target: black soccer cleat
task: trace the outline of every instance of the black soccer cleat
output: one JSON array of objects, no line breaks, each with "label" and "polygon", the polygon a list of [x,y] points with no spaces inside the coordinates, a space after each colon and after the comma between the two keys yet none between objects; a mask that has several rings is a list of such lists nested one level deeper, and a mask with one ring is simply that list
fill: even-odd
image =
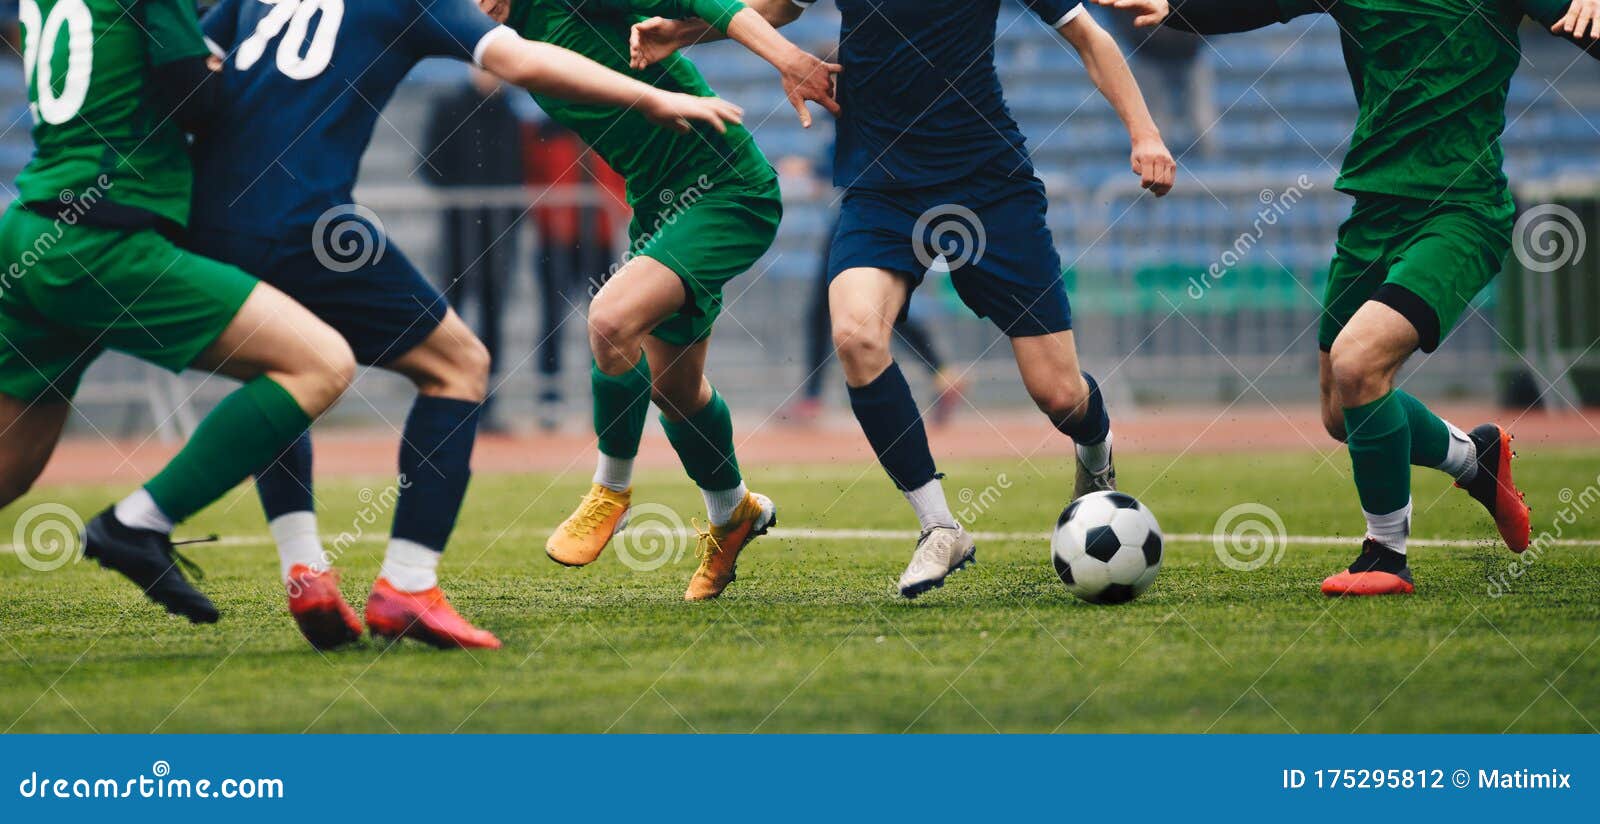
[{"label": "black soccer cleat", "polygon": [[1531,517],[1522,492],[1514,484],[1511,463],[1514,455],[1510,447],[1512,436],[1495,423],[1485,423],[1473,429],[1469,434],[1477,453],[1477,472],[1470,482],[1457,484],[1489,511],[1507,547],[1518,554],[1527,549],[1531,538]]},{"label": "black soccer cleat", "polygon": [[146,596],[172,614],[184,617],[194,623],[216,623],[220,612],[206,596],[193,587],[183,574],[184,567],[197,579],[204,578],[200,568],[176,551],[169,535],[154,531],[128,527],[117,520],[112,509],[108,508],[88,523],[84,535],[84,557],[95,559],[101,566],[122,574],[139,586]]}]

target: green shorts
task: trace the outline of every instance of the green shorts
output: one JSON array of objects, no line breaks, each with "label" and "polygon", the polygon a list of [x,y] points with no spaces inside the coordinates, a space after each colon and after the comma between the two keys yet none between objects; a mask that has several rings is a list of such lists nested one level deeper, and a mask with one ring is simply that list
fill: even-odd
[{"label": "green shorts", "polygon": [[0,220],[0,393],[28,402],[36,399],[71,400],[88,365],[105,349],[120,351],[176,372],[186,369],[225,329],[258,282],[243,271],[181,250],[155,230],[121,230],[71,224],[35,213],[14,204]]},{"label": "green shorts", "polygon": [[1325,294],[1319,332],[1319,345],[1329,352],[1336,337],[1363,303],[1373,299],[1395,308],[1417,328],[1422,351],[1432,352],[1457,322],[1469,303],[1500,271],[1510,249],[1514,210],[1509,203],[1504,205],[1446,202],[1363,194],[1358,196],[1352,213],[1340,227]]},{"label": "green shorts", "polygon": [[751,186],[713,182],[678,194],[668,202],[636,210],[630,229],[630,254],[649,257],[672,269],[682,279],[688,296],[682,309],[652,330],[654,336],[673,345],[686,346],[708,338],[723,306],[723,286],[753,266],[770,248],[782,215],[782,203],[776,180]]}]

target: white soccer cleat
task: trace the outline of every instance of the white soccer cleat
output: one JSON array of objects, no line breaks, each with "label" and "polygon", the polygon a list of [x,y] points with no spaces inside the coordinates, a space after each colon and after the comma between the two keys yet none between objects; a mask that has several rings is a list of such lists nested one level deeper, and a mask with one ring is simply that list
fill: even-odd
[{"label": "white soccer cleat", "polygon": [[899,581],[899,591],[905,598],[912,599],[934,588],[941,587],[948,575],[975,561],[975,542],[961,526],[928,528],[922,532],[912,559]]}]

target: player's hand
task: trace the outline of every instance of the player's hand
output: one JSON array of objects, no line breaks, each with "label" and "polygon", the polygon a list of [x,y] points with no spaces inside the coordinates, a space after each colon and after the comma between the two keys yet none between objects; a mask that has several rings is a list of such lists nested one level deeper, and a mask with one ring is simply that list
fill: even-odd
[{"label": "player's hand", "polygon": [[1092,0],[1096,4],[1125,11],[1135,15],[1134,23],[1138,27],[1148,27],[1157,25],[1167,18],[1170,12],[1169,0]]},{"label": "player's hand", "polygon": [[1175,179],[1176,167],[1175,161],[1160,137],[1138,139],[1134,140],[1131,158],[1132,171],[1141,176],[1141,187],[1149,190],[1158,197],[1163,196],[1171,190]]},{"label": "player's hand", "polygon": [[504,24],[509,15],[510,0],[478,0],[478,5],[483,12],[497,23]]},{"label": "player's hand", "polygon": [[706,123],[720,133],[726,133],[728,123],[742,124],[743,111],[739,106],[717,97],[702,97],[672,92],[659,92],[641,102],[640,108],[647,118],[656,124],[680,133],[687,133],[692,129],[694,122]]},{"label": "player's hand", "polygon": [[683,46],[682,35],[685,29],[681,21],[655,17],[634,24],[630,32],[630,66],[636,70],[642,70],[671,56]]},{"label": "player's hand", "polygon": [[1600,40],[1600,0],[1572,0],[1566,14],[1551,27],[1552,33],[1570,35],[1573,39]]},{"label": "player's hand", "polygon": [[835,97],[835,76],[843,70],[841,65],[823,61],[807,52],[797,50],[797,56],[781,72],[783,86],[786,97],[797,112],[802,128],[809,128],[812,124],[812,118],[805,101],[815,102],[835,116],[840,115],[840,108]]}]

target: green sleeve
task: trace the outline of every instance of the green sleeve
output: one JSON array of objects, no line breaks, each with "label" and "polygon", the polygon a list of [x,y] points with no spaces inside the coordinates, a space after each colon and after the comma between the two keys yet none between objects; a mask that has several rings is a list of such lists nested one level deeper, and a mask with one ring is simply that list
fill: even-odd
[{"label": "green sleeve", "polygon": [[657,16],[674,19],[701,18],[724,34],[733,16],[746,7],[742,0],[597,0],[590,0],[579,8],[597,6],[623,11],[629,11],[648,16]]},{"label": "green sleeve", "polygon": [[182,59],[207,56],[210,52],[200,29],[193,4],[187,0],[144,0],[144,27],[149,40],[150,65],[161,65]]}]

